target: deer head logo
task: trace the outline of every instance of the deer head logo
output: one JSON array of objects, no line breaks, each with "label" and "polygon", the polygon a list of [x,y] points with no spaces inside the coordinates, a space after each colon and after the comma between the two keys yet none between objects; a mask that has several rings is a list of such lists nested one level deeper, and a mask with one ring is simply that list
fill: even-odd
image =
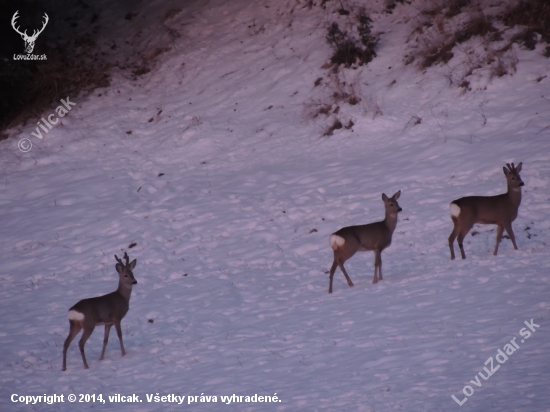
[{"label": "deer head logo", "polygon": [[31,36],[28,36],[26,32],[21,32],[17,26],[16,28],[16,21],[18,17],[18,11],[16,11],[12,18],[11,23],[14,30],[19,34],[20,34],[25,43],[25,50],[27,54],[31,54],[34,48],[36,39],[42,31],[43,31],[49,20],[48,14],[44,13],[44,22],[42,28],[39,30],[35,30]]}]

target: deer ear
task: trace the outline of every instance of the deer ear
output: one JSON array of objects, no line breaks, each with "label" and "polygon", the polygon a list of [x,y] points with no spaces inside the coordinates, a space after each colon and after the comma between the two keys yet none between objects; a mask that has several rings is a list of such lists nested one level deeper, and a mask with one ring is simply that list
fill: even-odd
[{"label": "deer ear", "polygon": [[137,263],[137,259],[135,259],[130,263],[128,268],[131,270],[133,270],[135,267]]},{"label": "deer ear", "polygon": [[393,196],[392,198],[395,200],[398,200],[400,196],[401,192],[401,190],[398,190]]},{"label": "deer ear", "polygon": [[383,193],[382,195],[382,199],[384,202],[388,201],[388,197]]},{"label": "deer ear", "polygon": [[117,263],[115,266],[116,271],[120,274],[121,274],[124,268],[120,263]]},{"label": "deer ear", "polygon": [[516,170],[518,173],[521,172],[522,166],[522,162],[520,162],[516,168]]}]

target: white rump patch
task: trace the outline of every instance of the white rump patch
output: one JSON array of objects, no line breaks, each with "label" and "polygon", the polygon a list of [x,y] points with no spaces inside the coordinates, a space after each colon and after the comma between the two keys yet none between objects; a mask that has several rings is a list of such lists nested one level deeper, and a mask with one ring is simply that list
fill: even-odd
[{"label": "white rump patch", "polygon": [[332,234],[329,239],[329,243],[332,249],[335,250],[339,247],[343,246],[345,243],[345,239],[342,237],[338,235],[334,234]]},{"label": "white rump patch", "polygon": [[450,206],[450,212],[451,216],[458,218],[459,215],[461,210],[459,206],[454,203],[451,203]]},{"label": "white rump patch", "polygon": [[81,321],[85,319],[85,315],[81,313],[74,310],[70,310],[68,313],[68,316],[69,320]]}]

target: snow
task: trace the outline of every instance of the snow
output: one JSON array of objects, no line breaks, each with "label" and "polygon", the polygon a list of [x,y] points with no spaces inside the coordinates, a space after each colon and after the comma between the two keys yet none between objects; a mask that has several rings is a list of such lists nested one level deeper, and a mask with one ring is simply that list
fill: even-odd
[{"label": "snow", "polygon": [[[342,117],[354,120],[353,128],[322,137],[329,120],[311,117],[311,107],[330,98],[333,90],[324,64],[331,52],[324,38],[330,11],[274,2],[189,2],[168,23],[181,33],[151,72],[133,81],[120,70],[109,86],[86,98],[69,97],[78,105],[41,140],[31,136],[35,124],[12,130],[13,138],[0,142],[1,263],[0,411],[136,410],[417,411],[549,411],[550,288],[548,259],[550,198],[549,58],[516,47],[517,73],[485,81],[487,85],[468,92],[449,84],[448,75],[460,61],[424,70],[403,63],[415,5],[398,5],[392,15],[371,6],[375,32],[383,32],[377,56],[369,65],[343,72],[362,99],[358,106],[341,105]],[[62,346],[68,333],[67,310],[79,300],[116,290],[115,255],[125,251],[137,262],[130,309],[122,324],[126,355],[122,359],[116,334],[112,333],[104,361],[98,361],[104,333],[99,326],[85,346],[90,369],[84,371],[76,338],[68,352],[66,372],[61,372]],[[466,260],[451,260],[447,240],[452,228],[448,202],[467,195],[496,195],[506,190],[502,168],[506,162],[523,162],[523,198],[514,227],[519,251],[505,238],[494,257],[495,226],[476,226],[465,240]],[[345,264],[355,286],[350,288],[338,268],[332,295],[327,294],[332,251],[326,240],[338,228],[384,219],[381,195],[402,189],[401,211],[391,246],[382,253],[384,280],[373,286],[373,252],[359,253]],[[106,401],[27,405],[10,402],[11,395],[102,394]],[[481,387],[470,382],[515,336],[519,347]],[[166,31],[147,30],[156,15],[148,9],[135,19],[143,30],[142,47],[166,46]],[[146,395],[217,396],[219,402],[149,402]],[[278,396],[279,403],[222,403],[220,396]],[[141,404],[123,404],[106,400],[115,394],[140,396]],[[17,140],[30,137],[34,147],[27,154],[17,150]],[[522,342],[520,332],[531,320],[541,326]],[[461,407],[450,396],[463,399],[466,384],[475,391]]]}]

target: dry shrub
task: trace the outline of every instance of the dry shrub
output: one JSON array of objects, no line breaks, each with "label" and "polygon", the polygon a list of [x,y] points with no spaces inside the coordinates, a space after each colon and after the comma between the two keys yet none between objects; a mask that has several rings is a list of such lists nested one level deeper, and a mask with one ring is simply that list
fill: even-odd
[{"label": "dry shrub", "polygon": [[318,99],[312,101],[305,105],[305,114],[307,118],[314,119],[324,129],[323,136],[332,136],[335,131],[343,128],[350,130],[354,125],[352,118],[348,112],[351,108],[361,102],[361,98],[357,95],[353,83],[347,83],[341,80],[339,74],[331,72],[322,84],[323,88],[316,93],[323,95]]},{"label": "dry shrub", "polygon": [[[490,3],[473,0],[463,0],[441,1],[436,0],[426,4],[430,6],[419,15],[419,23],[408,40],[411,44],[410,50],[403,58],[405,64],[416,63],[420,69],[426,69],[432,66],[447,64],[445,76],[449,79],[450,84],[468,90],[485,88],[492,79],[515,73],[518,60],[513,44],[520,43],[533,50],[550,19],[545,13],[550,7],[545,1],[533,0],[528,7],[521,9],[521,5],[513,8],[504,4],[500,4],[500,9],[482,6]],[[512,21],[527,24],[524,30],[509,30],[504,23],[510,26]],[[509,9],[506,13],[502,14],[505,9]],[[547,53],[550,55],[550,46]]]},{"label": "dry shrub", "polygon": [[357,24],[355,28],[356,34],[353,34],[346,31],[342,31],[338,24],[334,22],[328,27],[326,39],[328,43],[334,51],[331,57],[331,63],[336,66],[342,65],[348,68],[356,64],[360,66],[364,64],[368,64],[377,55],[375,50],[378,39],[372,35],[371,30],[372,20],[363,11],[356,16]]},{"label": "dry shrub", "polygon": [[538,42],[537,32],[540,36],[540,39],[548,44],[545,51],[545,56],[550,58],[550,2],[547,0],[532,0],[530,1],[522,1],[514,7],[505,12],[502,16],[502,20],[508,27],[524,26],[524,29],[511,40],[523,45],[528,49],[533,50]]},{"label": "dry shrub", "polygon": [[335,130],[341,129],[344,128],[350,130],[354,125],[353,121],[349,120],[346,124],[345,127],[342,123],[338,118],[336,118],[331,126],[327,128],[328,129],[324,132],[323,136],[332,136]]},{"label": "dry shrub", "polygon": [[450,18],[451,18],[461,13],[463,9],[464,8],[470,5],[471,1],[472,0],[450,0],[447,5],[445,12],[445,17]]},{"label": "dry shrub", "polygon": [[386,0],[385,3],[385,9],[386,13],[391,14],[396,7],[397,6],[397,2],[398,3],[404,4],[404,0]]},{"label": "dry shrub", "polygon": [[480,13],[467,22],[464,26],[455,33],[455,43],[459,44],[463,43],[476,36],[484,37],[488,35],[491,35],[490,39],[494,41],[502,40],[500,34],[490,21],[484,13]]},{"label": "dry shrub", "polygon": [[436,17],[432,26],[432,32],[424,37],[424,48],[419,51],[420,67],[424,69],[441,63],[446,64],[455,56],[453,50],[455,46],[466,42],[476,36],[483,37],[490,36],[491,41],[497,41],[501,39],[499,31],[495,28],[490,20],[482,13],[478,13],[461,26],[451,29],[446,26],[444,18],[441,15]]}]

